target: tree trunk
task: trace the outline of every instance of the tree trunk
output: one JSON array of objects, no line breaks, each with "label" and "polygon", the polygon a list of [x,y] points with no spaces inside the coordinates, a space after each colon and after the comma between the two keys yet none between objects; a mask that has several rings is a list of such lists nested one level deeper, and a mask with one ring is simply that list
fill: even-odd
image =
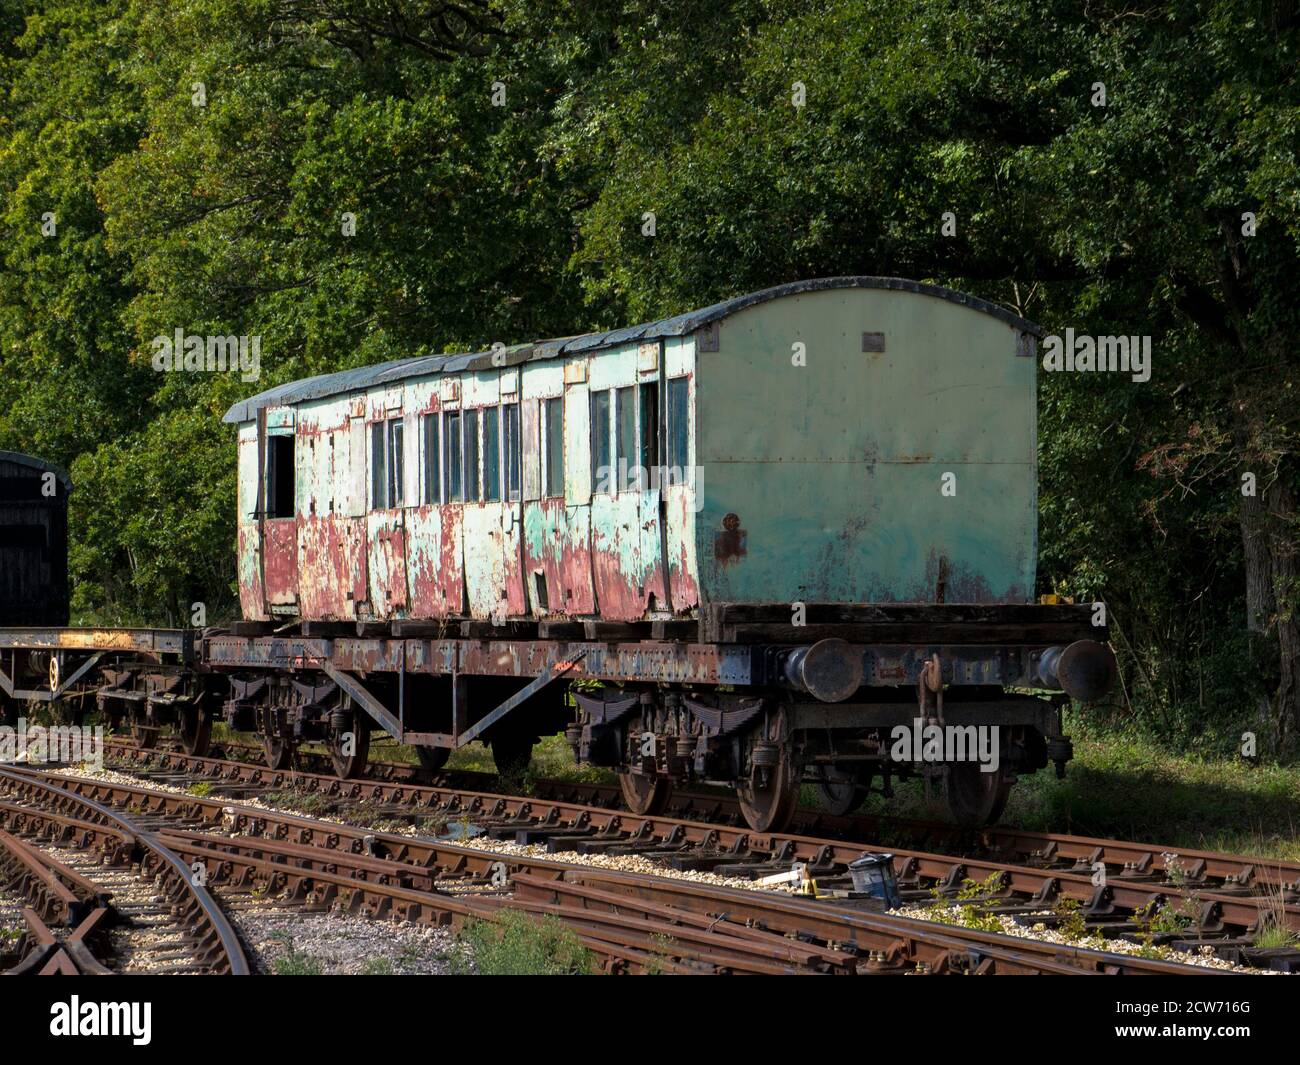
[{"label": "tree trunk", "polygon": [[1273,700],[1274,745],[1280,754],[1292,753],[1300,736],[1300,621],[1297,617],[1297,531],[1295,497],[1279,471],[1262,490],[1262,495],[1243,496],[1240,514],[1245,559],[1247,628],[1273,636],[1278,651],[1278,684]]}]

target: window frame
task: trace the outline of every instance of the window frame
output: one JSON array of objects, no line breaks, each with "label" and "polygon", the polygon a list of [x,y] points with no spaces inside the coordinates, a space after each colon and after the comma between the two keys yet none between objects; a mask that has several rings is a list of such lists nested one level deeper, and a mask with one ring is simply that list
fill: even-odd
[{"label": "window frame", "polygon": [[463,481],[465,503],[477,503],[482,501],[482,475],[481,466],[482,442],[481,428],[482,424],[481,408],[464,408],[461,412],[462,434],[464,439],[463,456],[464,468]]},{"label": "window frame", "polygon": [[[542,424],[541,429],[542,445],[540,449],[542,462],[541,477],[541,490],[543,499],[565,499],[565,467],[564,412],[564,395],[556,397],[542,397]],[[552,461],[552,413],[557,410],[560,416],[558,429],[559,459],[558,486]]]},{"label": "window frame", "polygon": [[523,488],[522,444],[522,415],[520,402],[501,403],[502,413],[502,424],[501,428],[504,499],[508,502],[518,502],[522,500]]},{"label": "window frame", "polygon": [[386,509],[386,497],[388,481],[387,424],[385,419],[378,419],[370,423],[369,435],[370,481],[370,511]]},{"label": "window frame", "polygon": [[502,502],[501,437],[501,404],[495,404],[482,409],[482,459],[483,465],[482,488],[482,502],[487,503],[498,503]]},{"label": "window frame", "polygon": [[[670,474],[662,480],[668,484],[689,484],[687,473],[690,464],[690,373],[666,379],[665,388],[666,409],[664,413],[666,429],[665,452],[665,467]],[[678,441],[678,425],[673,402],[675,384],[681,389],[682,407],[681,413],[684,424],[681,428],[681,437]],[[679,444],[682,454],[677,454]]]},{"label": "window frame", "polygon": [[445,475],[445,502],[449,504],[465,502],[464,465],[464,455],[461,411],[457,409],[443,412],[443,460]]},{"label": "window frame", "polygon": [[405,458],[404,449],[405,419],[400,416],[386,420],[385,440],[388,453],[387,458],[387,478],[386,509],[396,509],[404,506],[405,496]]},{"label": "window frame", "polygon": [[443,491],[441,434],[442,420],[439,412],[428,412],[421,416],[422,439],[421,444],[421,460],[423,481],[422,504],[427,505],[440,505],[444,502]]},{"label": "window frame", "polygon": [[[593,494],[614,495],[616,486],[615,478],[609,474],[612,469],[611,462],[613,451],[613,407],[612,388],[590,391],[590,420],[592,472],[591,477]],[[602,465],[608,471],[605,478],[598,476]],[[598,430],[602,419],[604,423],[603,434]],[[603,403],[603,413],[598,413],[597,406]]]}]

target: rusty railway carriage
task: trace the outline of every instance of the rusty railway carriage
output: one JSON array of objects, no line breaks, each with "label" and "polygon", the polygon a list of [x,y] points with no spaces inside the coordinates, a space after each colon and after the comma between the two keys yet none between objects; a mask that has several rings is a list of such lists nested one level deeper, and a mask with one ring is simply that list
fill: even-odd
[{"label": "rusty railway carriage", "polygon": [[[1017,775],[1070,759],[1058,714],[1066,698],[1096,699],[1114,683],[1114,663],[1090,605],[1036,605],[1036,326],[998,307],[936,286],[893,279],[846,277],[788,284],[647,325],[466,355],[410,359],[286,384],[234,405],[224,419],[238,427],[238,573],[243,620],[226,632],[0,632],[0,645],[45,640],[83,679],[98,671],[97,704],[148,744],[163,726],[178,724],[186,748],[204,749],[213,716],[261,734],[270,764],[287,765],[298,742],[325,741],[342,776],[362,769],[374,727],[416,747],[431,770],[473,739],[488,741],[501,770],[519,771],[538,737],[563,729],[581,760],[617,768],[629,807],[652,812],[678,782],[733,784],[755,830],[781,828],[809,780],[833,809],[848,810],[870,789],[916,773],[942,777],[954,816],[967,824],[995,820]],[[997,771],[946,750],[898,754],[893,731],[918,719],[952,731],[983,725],[996,735]]]}]

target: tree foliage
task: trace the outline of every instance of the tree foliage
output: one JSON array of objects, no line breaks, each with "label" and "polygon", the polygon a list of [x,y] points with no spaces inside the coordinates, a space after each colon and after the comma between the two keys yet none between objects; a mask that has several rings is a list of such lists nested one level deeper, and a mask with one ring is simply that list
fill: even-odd
[{"label": "tree foliage", "polygon": [[[1236,728],[1264,725],[1281,747],[1300,734],[1296,476],[1300,98],[1295,76],[1300,14],[1295,0],[1180,0],[1161,4],[1026,0],[809,0],[630,0],[598,6],[567,0],[179,0],[2,0],[0,51],[0,443],[70,465],[76,485],[74,570],[84,619],[178,619],[191,599],[233,606],[233,446],[218,417],[233,399],[287,379],[397,357],[565,334],[672,313],[794,278],[862,272],[937,281],[999,302],[1055,331],[1152,337],[1153,376],[1042,374],[1040,590],[1107,600],[1125,669],[1121,716],[1135,715],[1162,734],[1231,746]],[[150,339],[176,330],[262,336],[263,378],[152,372]]]}]

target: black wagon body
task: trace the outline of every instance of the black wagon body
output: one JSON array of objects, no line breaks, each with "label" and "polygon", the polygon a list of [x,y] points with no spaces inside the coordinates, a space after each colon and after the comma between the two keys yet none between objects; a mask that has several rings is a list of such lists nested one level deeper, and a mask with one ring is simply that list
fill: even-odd
[{"label": "black wagon body", "polygon": [[69,616],[67,507],[71,481],[66,473],[42,459],[13,452],[0,451],[0,626],[27,625],[66,626]]}]

